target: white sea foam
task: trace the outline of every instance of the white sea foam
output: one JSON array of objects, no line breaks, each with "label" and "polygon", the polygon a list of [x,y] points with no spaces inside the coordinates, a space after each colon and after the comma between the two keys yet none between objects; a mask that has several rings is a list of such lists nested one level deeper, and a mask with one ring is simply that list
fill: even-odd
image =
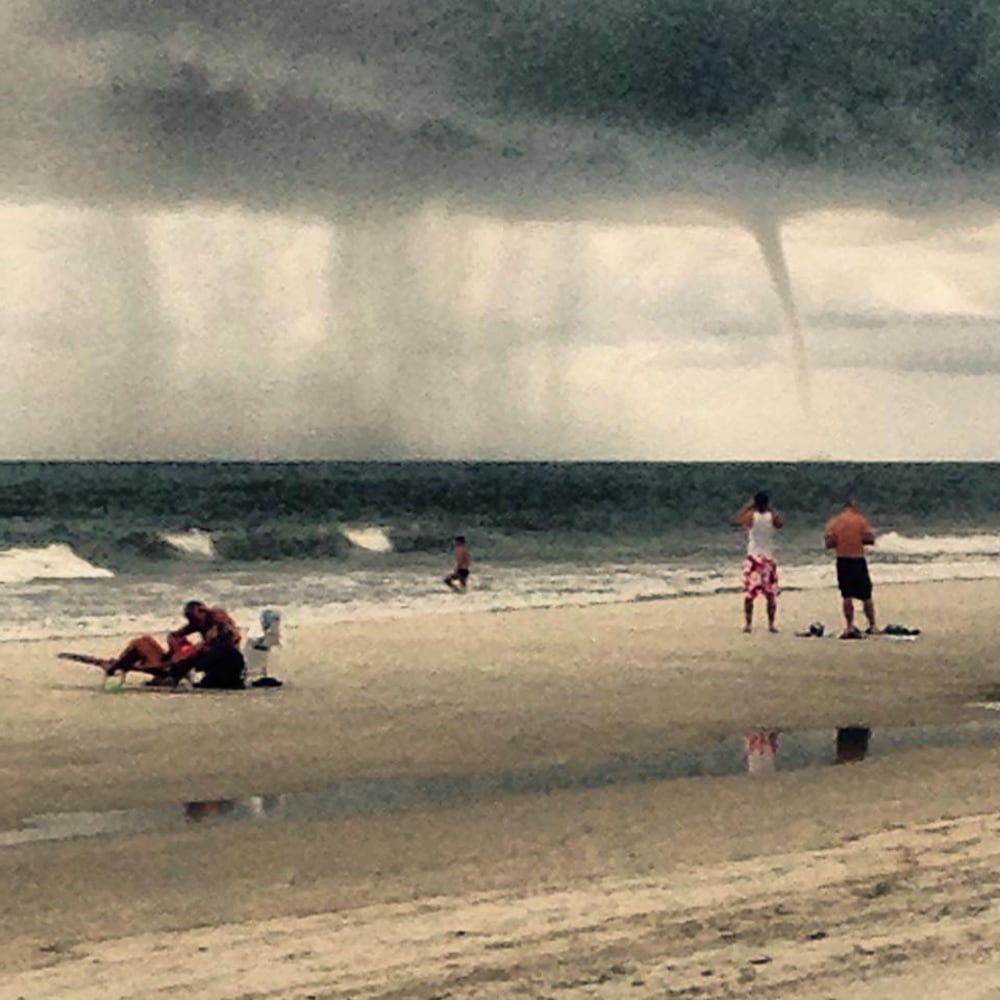
[{"label": "white sea foam", "polygon": [[192,529],[182,533],[165,533],[161,536],[167,544],[185,554],[208,558],[214,558],[216,554],[214,544],[210,533],[197,529]]},{"label": "white sea foam", "polygon": [[95,566],[76,555],[67,544],[54,543],[41,548],[14,548],[0,552],[0,583],[21,583],[34,580],[56,579],[112,578],[114,574],[109,570]]},{"label": "white sea foam", "polygon": [[393,551],[393,546],[386,530],[381,527],[365,526],[367,527],[345,528],[343,534],[352,545],[371,551],[384,553]]},{"label": "white sea foam", "polygon": [[1000,535],[990,534],[906,536],[896,532],[888,532],[877,539],[877,551],[894,554],[921,556],[946,555],[983,555],[1000,553]]},{"label": "white sea foam", "polygon": [[[112,647],[133,633],[164,631],[172,625],[185,601],[196,595],[210,603],[224,605],[249,634],[256,630],[261,607],[280,607],[294,642],[294,629],[307,623],[407,617],[411,615],[649,601],[720,592],[731,593],[738,607],[741,582],[739,558],[713,559],[697,565],[662,562],[527,564],[477,563],[468,594],[455,595],[442,584],[440,566],[427,560],[385,567],[337,561],[304,573],[300,565],[283,567],[274,563],[232,569],[221,575],[206,562],[204,575],[144,577],[140,587],[124,575],[108,581],[36,579],[39,574],[23,572],[3,587],[6,618],[2,641],[106,635]],[[930,556],[901,560],[874,551],[869,559],[875,588],[892,583],[1000,578],[1000,560],[987,556]],[[779,563],[784,613],[794,615],[795,590],[827,590],[836,607],[836,577],[832,556],[807,563]],[[112,576],[77,559],[64,545],[61,549],[61,569],[72,566],[78,576]]]},{"label": "white sea foam", "polygon": [[[880,561],[876,554],[869,557],[869,566],[872,579],[876,587],[881,584],[931,582],[954,580],[1000,579],[1000,561],[992,559],[931,559],[921,562],[896,562]],[[783,567],[779,566],[781,585],[784,589],[809,590],[836,587],[836,573],[831,559],[831,563]]]}]

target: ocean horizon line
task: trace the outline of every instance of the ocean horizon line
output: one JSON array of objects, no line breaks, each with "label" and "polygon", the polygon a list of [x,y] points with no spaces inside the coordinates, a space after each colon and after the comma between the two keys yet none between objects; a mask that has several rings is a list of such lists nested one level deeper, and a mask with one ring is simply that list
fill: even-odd
[{"label": "ocean horizon line", "polygon": [[174,458],[0,458],[0,466],[133,466],[156,465],[193,466],[260,466],[317,465],[396,466],[526,466],[718,466],[763,467],[820,466],[1000,466],[1000,458],[840,459],[835,458],[769,459],[723,458],[703,459],[558,458],[274,458],[224,457]]}]

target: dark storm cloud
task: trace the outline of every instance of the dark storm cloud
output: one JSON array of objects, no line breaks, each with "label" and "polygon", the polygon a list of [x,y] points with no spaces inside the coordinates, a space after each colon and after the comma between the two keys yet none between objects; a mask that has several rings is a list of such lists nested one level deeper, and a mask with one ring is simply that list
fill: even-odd
[{"label": "dark storm cloud", "polygon": [[679,194],[730,202],[772,186],[784,212],[797,200],[940,202],[943,175],[952,201],[986,198],[975,175],[997,159],[1000,98],[1000,16],[994,3],[980,0],[842,0],[618,0],[613,4],[591,0],[363,0],[227,0],[157,3],[152,0],[39,0],[26,5],[17,63],[37,56],[29,42],[70,47],[90,69],[32,97],[3,123],[13,134],[0,163],[13,194],[170,200],[186,197],[318,209],[330,199],[399,208],[435,198],[537,214],[610,214],[612,204]]},{"label": "dark storm cloud", "polygon": [[995,3],[976,0],[846,0],[834,4],[819,0],[629,0],[614,4],[579,4],[556,12],[543,31],[516,33],[503,58],[492,60],[500,81],[497,91],[513,105],[526,105],[551,112],[672,129],[695,136],[721,135],[760,157],[866,166],[883,161],[905,163],[974,162],[992,159],[997,150],[1000,23]]},{"label": "dark storm cloud", "polygon": [[458,97],[503,108],[636,127],[666,128],[700,137],[716,132],[744,144],[754,155],[856,163],[872,156],[909,161],[983,161],[997,154],[1000,86],[1000,13],[992,0],[791,0],[559,0],[542,3],[525,0],[405,0],[374,2],[192,0],[168,5],[132,0],[84,0],[63,8],[66,25],[89,31],[125,28],[138,32],[162,32],[179,22],[197,23],[203,31],[256,32],[290,51],[380,59],[421,54],[437,62],[449,88]]}]

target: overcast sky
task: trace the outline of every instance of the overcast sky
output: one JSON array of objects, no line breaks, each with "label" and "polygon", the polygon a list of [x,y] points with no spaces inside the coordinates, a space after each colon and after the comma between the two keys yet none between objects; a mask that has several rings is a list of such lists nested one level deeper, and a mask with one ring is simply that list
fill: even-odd
[{"label": "overcast sky", "polygon": [[1000,104],[1000,21],[985,2],[828,4],[682,0],[498,2],[464,0],[139,2],[15,0],[0,17],[0,216],[1,458],[215,458],[1000,459],[1000,230],[996,109]]}]

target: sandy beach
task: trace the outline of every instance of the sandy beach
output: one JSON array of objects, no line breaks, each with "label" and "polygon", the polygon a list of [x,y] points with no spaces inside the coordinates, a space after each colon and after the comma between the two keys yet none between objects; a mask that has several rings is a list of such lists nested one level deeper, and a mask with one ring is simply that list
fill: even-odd
[{"label": "sandy beach", "polygon": [[[781,771],[765,776],[694,777],[464,798],[327,818],[278,817],[254,822],[189,821],[174,828],[43,840],[0,847],[0,997],[716,997],[999,996],[1000,882],[1000,745],[902,749],[847,766]],[[6,694],[0,705],[1,830],[19,830],[44,813],[91,813],[309,792],[338,782],[512,774],[560,766],[579,769],[740,736],[758,727],[784,732],[829,731],[848,724],[879,728],[985,718],[976,702],[1000,700],[999,581],[885,586],[875,592],[881,621],[920,626],[918,641],[801,639],[792,634],[817,619],[837,629],[839,600],[833,590],[783,594],[777,635],[741,633],[738,595],[580,608],[438,616],[296,628],[292,621],[273,671],[287,683],[278,691],[168,695],[141,689],[137,679],[117,696],[104,692],[98,671],[54,658],[60,648],[107,654],[103,642],[0,644]]]}]

